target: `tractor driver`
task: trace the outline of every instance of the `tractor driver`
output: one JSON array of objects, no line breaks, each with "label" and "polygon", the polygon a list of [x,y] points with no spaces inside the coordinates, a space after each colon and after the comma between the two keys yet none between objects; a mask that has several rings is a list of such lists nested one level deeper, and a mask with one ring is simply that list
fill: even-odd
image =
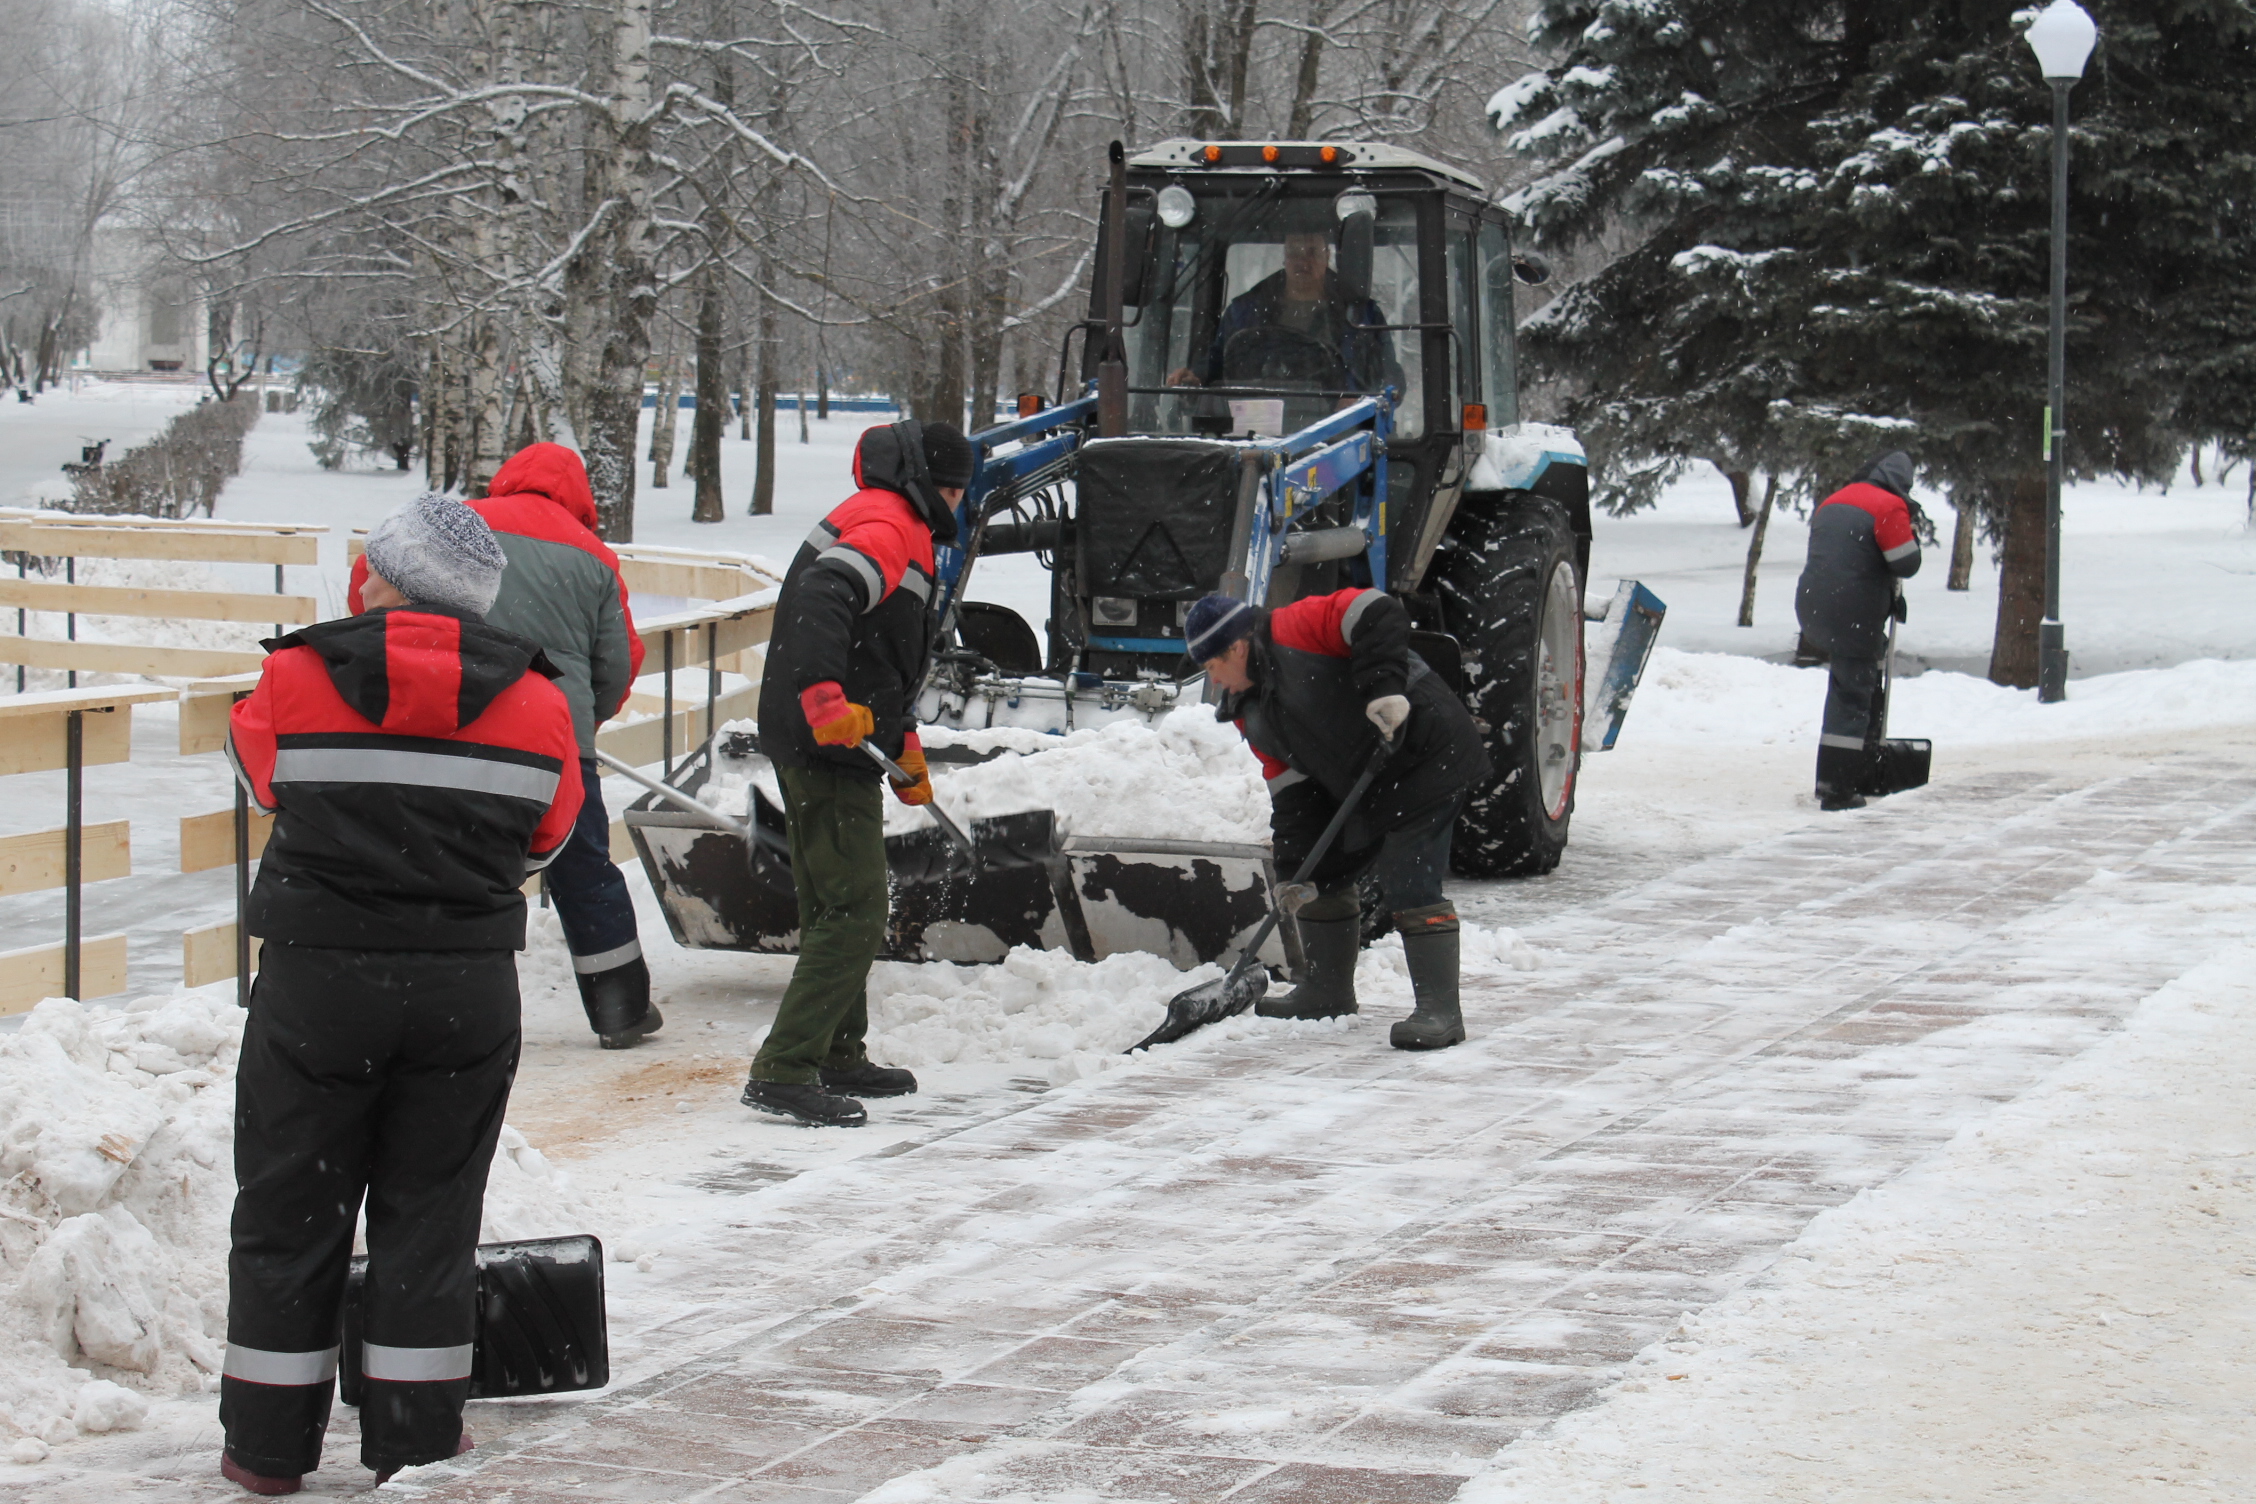
[{"label": "tractor driver", "polygon": [[1385,314],[1368,295],[1354,296],[1329,265],[1331,237],[1323,230],[1291,231],[1284,239],[1284,267],[1229,302],[1199,370],[1187,364],[1168,375],[1169,386],[1280,382],[1361,392],[1389,386],[1401,392],[1405,378],[1384,335],[1371,330],[1386,323]]},{"label": "tractor driver", "polygon": [[[1316,894],[1296,908],[1308,972],[1291,993],[1256,1005],[1261,1016],[1318,1020],[1357,1012],[1353,975],[1360,946],[1359,877],[1372,875],[1401,935],[1414,990],[1415,1012],[1391,1026],[1390,1044],[1405,1051],[1445,1048],[1466,1038],[1459,1003],[1459,921],[1443,890],[1455,820],[1468,790],[1491,772],[1478,728],[1462,702],[1410,647],[1411,619],[1401,601],[1379,590],[1349,588],[1264,612],[1224,594],[1209,595],[1195,604],[1186,621],[1186,651],[1224,693],[1216,717],[1236,722],[1261,764],[1269,791],[1275,864],[1280,871],[1298,870],[1385,736],[1395,748],[1312,878]],[[1289,904],[1307,896],[1279,894]]]}]

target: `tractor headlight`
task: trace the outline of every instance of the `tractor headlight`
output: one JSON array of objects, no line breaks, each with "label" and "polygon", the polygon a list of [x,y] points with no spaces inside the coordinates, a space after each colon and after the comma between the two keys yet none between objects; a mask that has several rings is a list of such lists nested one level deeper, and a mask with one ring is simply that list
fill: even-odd
[{"label": "tractor headlight", "polygon": [[1351,189],[1339,194],[1334,201],[1335,215],[1342,222],[1359,215],[1375,216],[1377,208],[1376,197],[1369,192],[1359,189]]},{"label": "tractor headlight", "polygon": [[1157,194],[1157,216],[1166,227],[1178,230],[1188,225],[1196,217],[1197,205],[1194,196],[1185,188],[1179,185],[1168,185]]}]

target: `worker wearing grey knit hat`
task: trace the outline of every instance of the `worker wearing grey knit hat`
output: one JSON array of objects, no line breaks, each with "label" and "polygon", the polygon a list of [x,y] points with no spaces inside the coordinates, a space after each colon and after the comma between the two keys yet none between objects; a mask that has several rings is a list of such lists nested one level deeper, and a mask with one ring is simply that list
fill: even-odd
[{"label": "worker wearing grey knit hat", "polygon": [[363,597],[366,606],[409,604],[482,619],[496,599],[507,557],[484,519],[458,499],[427,492],[389,513],[367,536],[366,551],[369,571],[394,589],[402,600],[394,602]]}]

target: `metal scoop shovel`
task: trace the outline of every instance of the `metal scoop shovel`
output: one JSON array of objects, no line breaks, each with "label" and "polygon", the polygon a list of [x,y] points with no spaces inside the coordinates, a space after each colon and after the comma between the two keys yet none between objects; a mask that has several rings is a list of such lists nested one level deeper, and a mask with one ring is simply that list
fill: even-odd
[{"label": "metal scoop shovel", "polygon": [[[1170,1000],[1165,1018],[1152,1033],[1125,1052],[1131,1054],[1158,1044],[1174,1042],[1209,1024],[1245,1011],[1265,995],[1268,984],[1267,972],[1255,964],[1257,954],[1278,923],[1284,906],[1273,906],[1225,977],[1186,989]],[[1392,741],[1383,739],[1293,878],[1293,889],[1308,883],[1394,748]]]},{"label": "metal scoop shovel", "polygon": [[[981,860],[972,837],[945,813],[936,798],[923,805],[969,864],[975,867],[981,865]],[[859,744],[860,749],[876,762],[895,783],[905,787],[914,785],[918,780],[881,751],[871,740],[865,738]]]}]

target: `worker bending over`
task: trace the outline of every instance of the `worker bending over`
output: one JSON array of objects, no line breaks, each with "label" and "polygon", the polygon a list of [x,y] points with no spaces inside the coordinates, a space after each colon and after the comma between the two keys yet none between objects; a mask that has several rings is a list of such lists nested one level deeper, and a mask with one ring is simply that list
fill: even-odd
[{"label": "worker bending over", "polygon": [[1829,680],[1816,765],[1815,796],[1823,810],[1847,810],[1864,806],[1862,786],[1871,755],[1871,742],[1881,733],[1882,661],[1889,647],[1889,621],[1906,619],[1900,581],[1918,573],[1922,559],[1909,498],[1914,468],[1908,455],[1896,450],[1869,462],[1845,487],[1826,498],[1812,514],[1806,565],[1798,583],[1796,606],[1802,632],[1812,644],[1828,654]]},{"label": "worker bending over", "polygon": [[1466,1038],[1460,1009],[1458,918],[1443,889],[1455,821],[1468,789],[1488,775],[1491,767],[1474,722],[1462,702],[1408,645],[1412,622],[1401,602],[1377,589],[1346,589],[1265,612],[1222,594],[1195,603],[1186,622],[1186,649],[1224,694],[1216,716],[1237,723],[1262,765],[1270,796],[1275,867],[1297,870],[1385,736],[1395,747],[1312,879],[1318,894],[1297,909],[1308,972],[1290,994],[1258,1003],[1261,1016],[1318,1020],[1357,1012],[1353,975],[1360,945],[1357,879],[1372,875],[1403,939],[1416,1010],[1391,1028],[1390,1043],[1401,1050],[1441,1049]]},{"label": "worker bending over", "polygon": [[889,886],[877,765],[860,746],[866,738],[916,780],[893,788],[904,805],[928,803],[933,792],[915,725],[915,699],[929,652],[935,545],[957,537],[954,509],[973,476],[973,446],[953,426],[904,421],[864,432],[852,468],[859,490],[820,522],[793,559],[778,602],[758,709],[761,749],[775,764],[783,796],[800,929],[799,955],[770,1032],[752,1063],[742,1100],[749,1107],[811,1125],[860,1126],[867,1118],[859,1097],[906,1095],[917,1090],[913,1074],[868,1060],[867,974],[885,939]]}]

